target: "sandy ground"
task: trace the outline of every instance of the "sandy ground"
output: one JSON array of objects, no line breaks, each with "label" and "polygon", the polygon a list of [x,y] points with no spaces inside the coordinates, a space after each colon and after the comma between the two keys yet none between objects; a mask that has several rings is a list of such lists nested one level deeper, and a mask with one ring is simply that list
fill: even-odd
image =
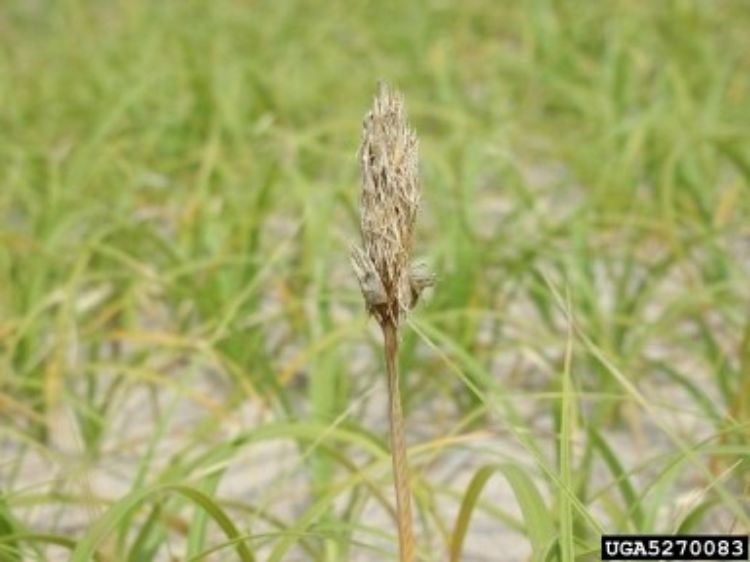
[{"label": "sandy ground", "polygon": [[[83,447],[69,411],[58,410],[51,450],[43,455],[4,440],[1,479],[21,496],[53,493],[93,499],[90,504],[44,501],[15,509],[15,514],[33,529],[77,537],[104,513],[104,504],[96,499],[109,501],[127,494],[137,476],[138,468],[155,435],[155,416],[168,416],[163,436],[157,437],[150,477],[166,469],[175,453],[196,440],[189,435],[212,415],[182,394],[161,387],[156,399],[143,387],[132,389],[112,419],[99,460],[87,461],[81,454]],[[288,442],[273,441],[246,447],[232,457],[216,493],[219,498],[266,508],[284,521],[295,521],[310,504],[312,497],[305,464],[298,447]],[[536,473],[528,453],[500,423],[489,423],[495,430],[468,433],[463,444],[441,451],[436,458],[420,457],[416,464],[419,477],[434,485],[446,485],[461,493],[479,466],[511,458],[528,466],[530,475]],[[464,560],[470,562],[503,560],[511,562],[527,560],[531,552],[525,538],[478,511],[474,516],[465,545]],[[634,425],[608,432],[608,440],[632,469],[663,451],[672,450],[667,439],[654,429],[655,423],[633,410],[630,416]],[[195,446],[198,450],[272,421],[271,414],[249,403],[207,432],[204,443]],[[448,416],[434,402],[410,415],[409,445],[414,446],[449,432]],[[385,435],[385,388],[383,384],[354,399],[353,408],[361,406],[370,427]],[[700,481],[686,479],[670,505],[663,505],[662,522],[672,521],[701,498]],[[499,477],[492,477],[482,496],[489,503],[520,519],[520,513],[510,487]],[[545,454],[552,459],[553,445],[550,417],[530,403],[519,402],[519,409],[537,435],[548,435]],[[659,421],[695,437],[712,432],[709,427],[701,427],[700,418],[676,411]],[[360,520],[391,534],[393,525],[384,509],[372,501],[367,504]],[[220,403],[225,397],[210,374],[191,382],[191,389]],[[456,500],[441,495],[436,508],[451,526],[458,508]],[[392,552],[389,540],[362,533],[356,539]],[[390,466],[386,467],[373,478],[390,498]],[[368,549],[355,549],[351,560],[364,562],[384,559]],[[238,525],[249,521],[254,534],[273,530],[251,516],[238,520]],[[665,390],[653,389],[652,401],[662,394],[665,400],[675,400],[677,389]],[[610,478],[600,465],[595,471],[594,487],[604,484]],[[177,532],[172,543],[172,559],[181,559],[181,537]],[[64,560],[68,557],[63,550],[49,548],[49,560]],[[605,529],[608,525],[605,512],[600,506],[593,508]],[[436,553],[442,549],[439,537],[430,536]],[[307,560],[303,553],[295,551],[287,560]],[[728,523],[720,517],[715,521],[718,530]],[[211,559],[233,559],[231,552]],[[260,560],[269,549],[260,548]],[[160,560],[170,560],[170,555],[165,552]],[[650,474],[643,471],[641,481]]]}]

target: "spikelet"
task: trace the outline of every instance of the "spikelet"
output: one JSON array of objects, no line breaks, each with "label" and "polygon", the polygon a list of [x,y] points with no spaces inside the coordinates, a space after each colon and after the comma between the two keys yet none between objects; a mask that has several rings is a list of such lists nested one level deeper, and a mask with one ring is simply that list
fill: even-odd
[{"label": "spikelet", "polygon": [[418,143],[415,133],[409,126],[402,96],[381,81],[372,108],[365,117],[359,154],[362,186],[360,203],[361,211],[361,233],[363,248],[353,247],[351,255],[352,265],[359,281],[367,309],[381,324],[392,323],[397,326],[404,316],[416,303],[422,291],[435,281],[424,269],[410,269],[414,229],[420,197],[418,166]]}]

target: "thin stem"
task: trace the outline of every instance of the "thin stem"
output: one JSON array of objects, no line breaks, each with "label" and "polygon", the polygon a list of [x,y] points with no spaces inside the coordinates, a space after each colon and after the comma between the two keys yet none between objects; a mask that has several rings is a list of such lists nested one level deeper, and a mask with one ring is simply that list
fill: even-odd
[{"label": "thin stem", "polygon": [[392,457],[395,489],[401,562],[413,562],[414,558],[415,544],[412,526],[410,483],[404,429],[404,424],[399,385],[399,373],[397,364],[398,348],[397,331],[396,326],[393,322],[387,321],[381,325],[384,337],[386,364],[388,379],[389,417],[391,437],[391,453]]}]

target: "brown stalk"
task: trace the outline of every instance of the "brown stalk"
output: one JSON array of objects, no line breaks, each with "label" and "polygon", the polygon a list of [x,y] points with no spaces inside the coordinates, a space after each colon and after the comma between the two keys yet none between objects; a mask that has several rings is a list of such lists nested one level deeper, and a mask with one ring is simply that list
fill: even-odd
[{"label": "brown stalk", "polygon": [[405,436],[405,426],[401,404],[399,373],[397,363],[398,349],[397,326],[392,323],[386,323],[382,328],[384,341],[389,398],[389,422],[391,437],[391,450],[396,498],[396,506],[398,517],[399,545],[402,562],[414,560],[415,542],[412,527],[411,502],[411,492]]},{"label": "brown stalk", "polygon": [[401,403],[398,364],[398,329],[407,312],[415,305],[423,289],[433,284],[433,277],[421,269],[410,265],[413,235],[419,200],[417,138],[408,125],[402,97],[381,82],[371,110],[365,118],[359,155],[362,170],[361,221],[362,248],[352,247],[352,265],[358,278],[368,312],[377,319],[383,334],[388,387],[389,419],[401,562],[413,562],[415,549],[411,510],[411,497],[404,422]]}]

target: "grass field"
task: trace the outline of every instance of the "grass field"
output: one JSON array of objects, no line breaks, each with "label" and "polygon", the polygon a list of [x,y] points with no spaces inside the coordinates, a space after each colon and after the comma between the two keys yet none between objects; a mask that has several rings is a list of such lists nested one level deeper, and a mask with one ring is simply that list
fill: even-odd
[{"label": "grass field", "polygon": [[0,560],[144,561],[157,560],[379,561],[397,559],[382,354],[376,325],[367,318],[348,257],[350,243],[359,237],[357,152],[363,119],[380,78],[401,89],[420,142],[423,192],[416,251],[437,274],[437,284],[401,331],[401,365],[419,561],[597,560],[600,533],[750,533],[750,3],[740,0],[310,2],[294,1],[5,0],[0,7]]}]

